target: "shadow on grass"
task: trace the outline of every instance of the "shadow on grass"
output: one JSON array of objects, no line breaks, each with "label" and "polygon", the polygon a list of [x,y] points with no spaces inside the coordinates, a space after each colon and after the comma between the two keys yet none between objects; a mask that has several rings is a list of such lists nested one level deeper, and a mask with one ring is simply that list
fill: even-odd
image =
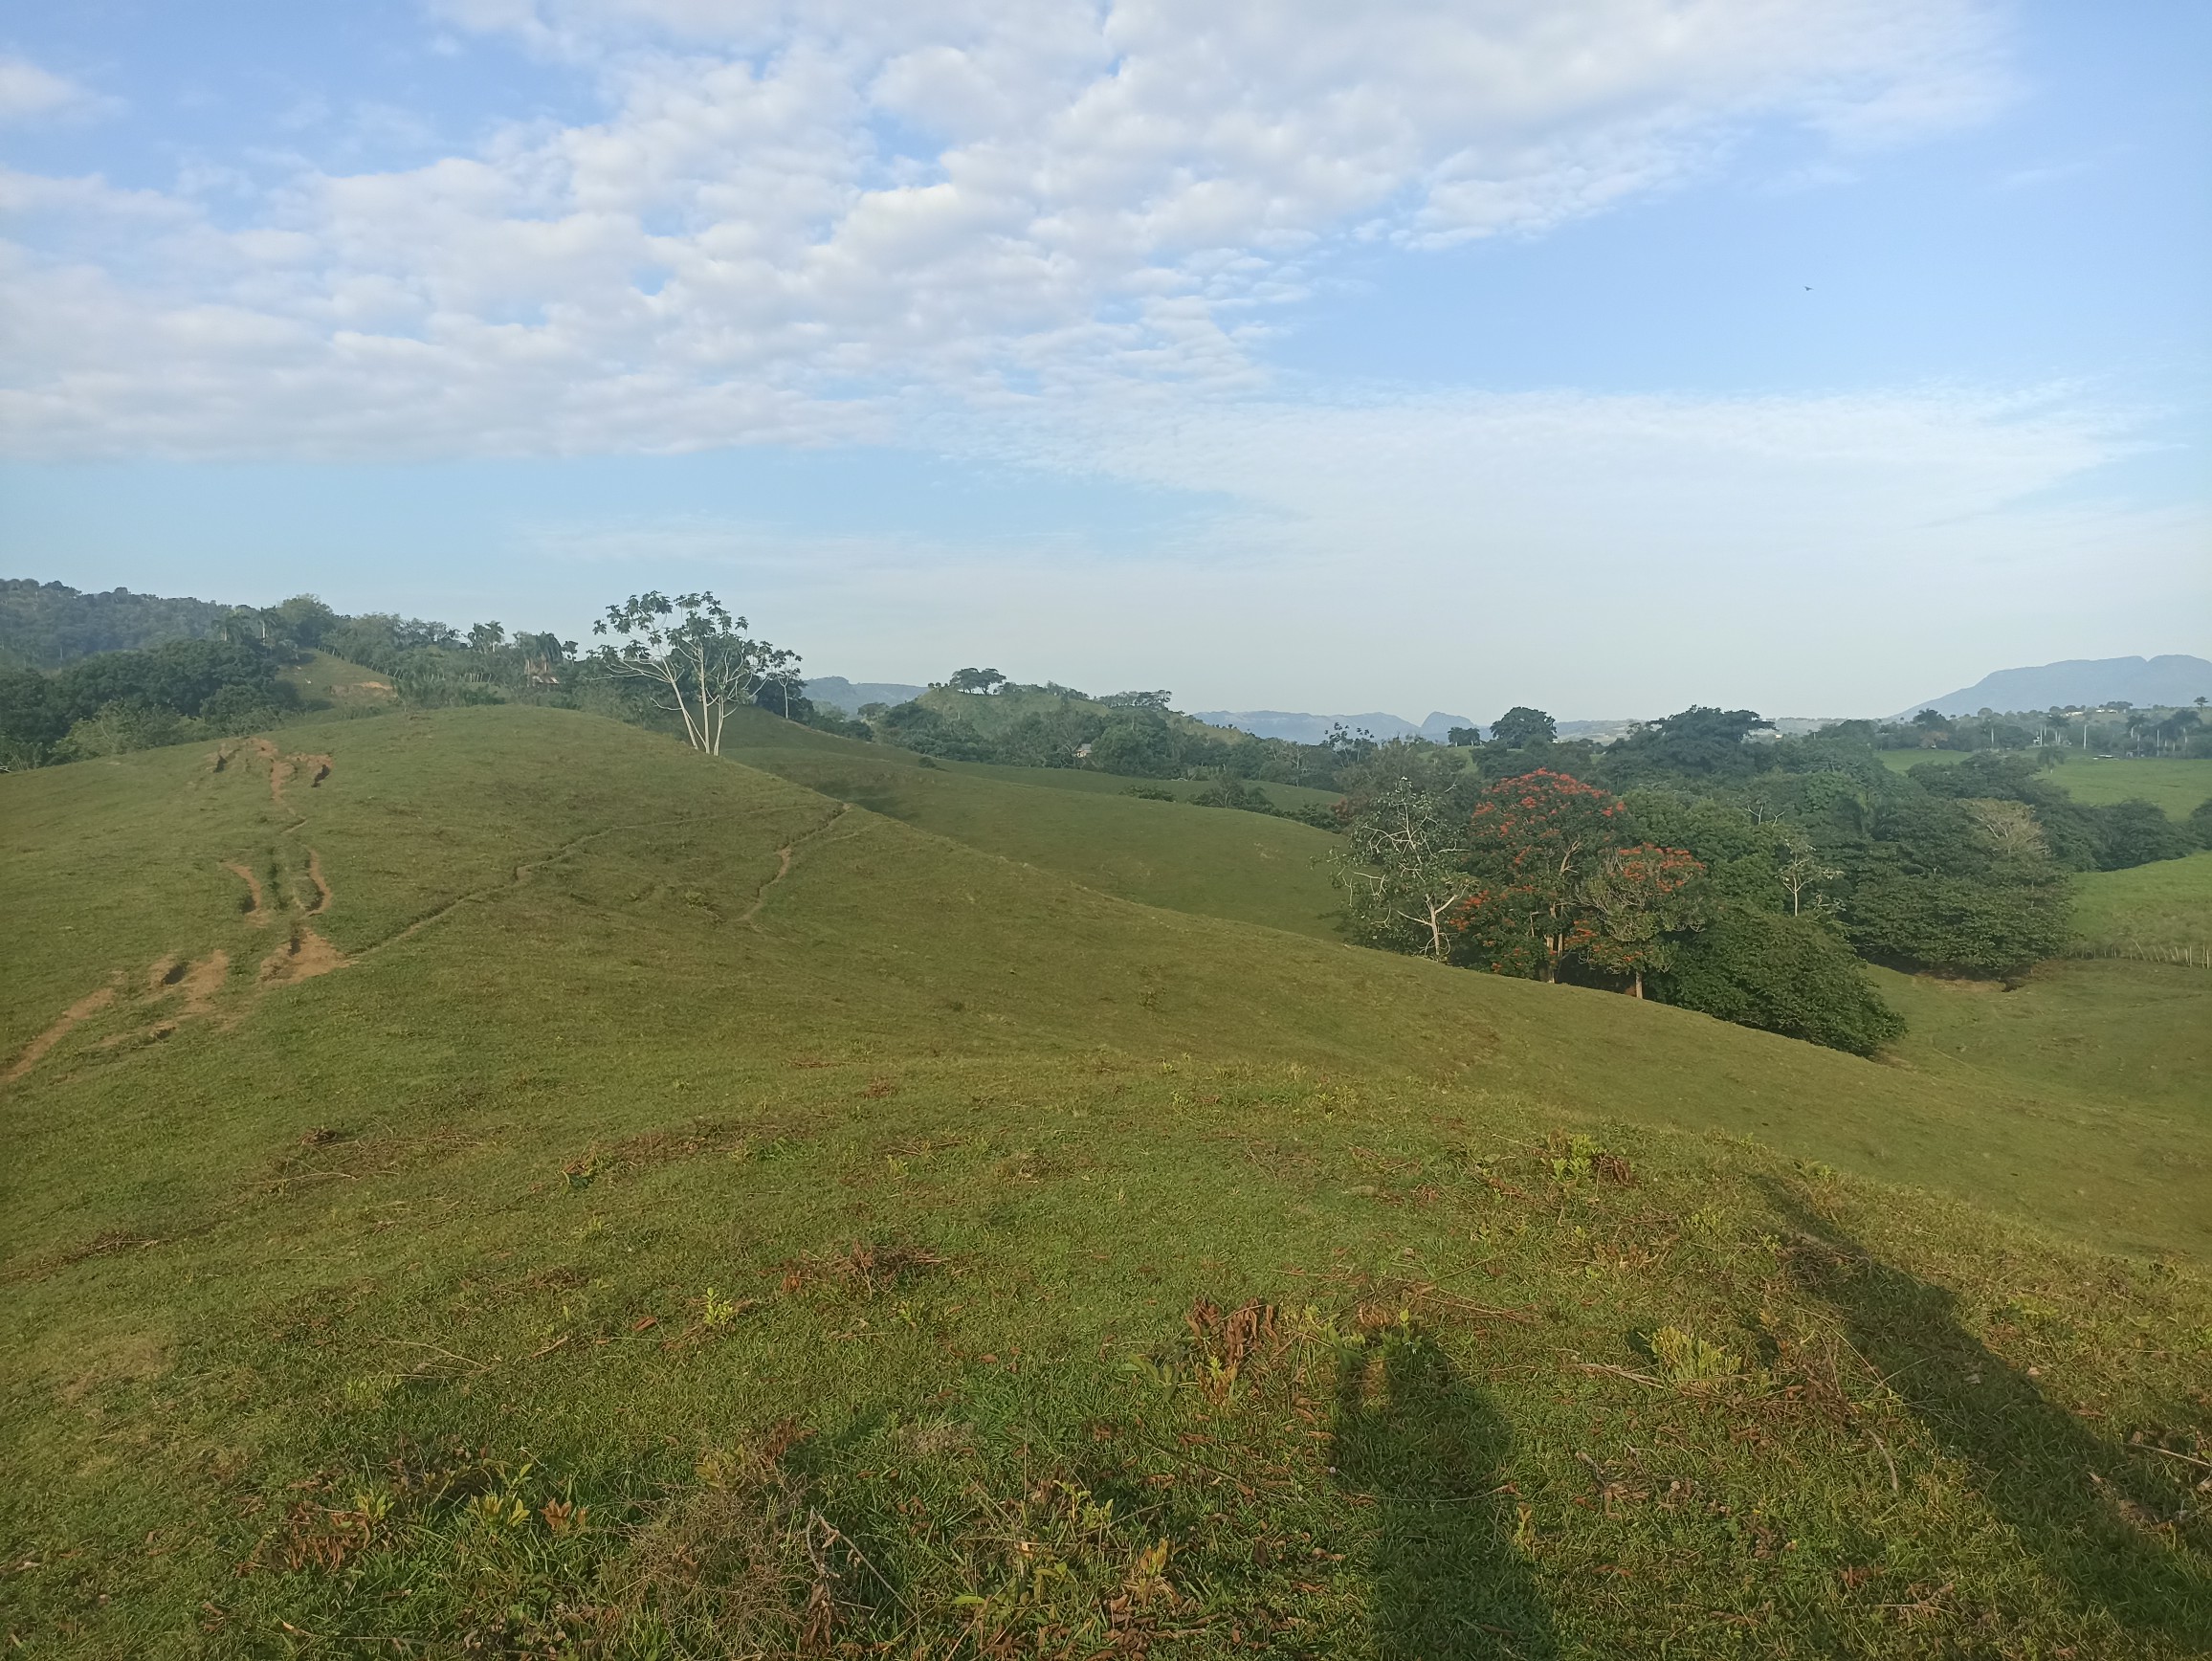
[{"label": "shadow on grass", "polygon": [[1988,1349],[1958,1318],[1956,1295],[1882,1262],[1788,1191],[1769,1186],[1776,1207],[1800,1231],[1794,1270],[1801,1284],[1838,1311],[1852,1345],[1882,1374],[1943,1450],[1967,1463],[1987,1504],[2031,1552],[2082,1601],[2133,1631],[2212,1649],[2212,1563],[2155,1532],[2189,1503],[2185,1486],[2136,1462],[2090,1431],[2074,1414],[2046,1399],[2037,1383]]},{"label": "shadow on grass", "polygon": [[1547,1609],[1513,1541],[1515,1511],[1510,1496],[1495,1494],[1510,1436],[1505,1422],[1484,1396],[1458,1376],[1446,1354],[1427,1337],[1416,1333],[1373,1340],[1341,1357],[1334,1430],[1338,1481],[1350,1491],[1371,1497],[1381,1512],[1373,1570],[1376,1633],[1383,1661],[1454,1661],[1476,1657],[1544,1661],[1558,1654]]}]

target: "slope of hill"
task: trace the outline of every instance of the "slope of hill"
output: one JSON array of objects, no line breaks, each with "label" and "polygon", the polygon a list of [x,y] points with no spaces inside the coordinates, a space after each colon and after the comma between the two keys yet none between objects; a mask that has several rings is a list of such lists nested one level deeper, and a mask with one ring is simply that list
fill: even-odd
[{"label": "slope of hill", "polygon": [[2169,654],[2147,658],[2136,656],[2096,660],[2067,660],[2038,667],[2002,670],[1987,675],[1970,687],[1913,704],[1890,719],[1908,721],[1918,711],[1931,707],[1947,716],[1971,715],[1984,708],[2004,712],[2046,710],[2055,707],[2105,706],[2121,700],[2137,707],[2176,706],[2212,696],[2212,661],[2187,654]]},{"label": "slope of hill", "polygon": [[[2160,861],[2126,870],[2082,874],[2075,877],[2076,900],[2074,926],[2080,951],[2093,955],[2212,967],[2212,851],[2180,859]],[[2200,1085],[2212,1069],[2198,1074]]]},{"label": "slope of hill", "polygon": [[[1126,795],[1132,781],[1111,775],[962,764],[931,764],[893,747],[848,741],[747,711],[734,721],[724,744],[728,756],[815,790],[997,855],[1051,871],[1117,897],[1334,939],[1341,906],[1322,865],[1333,838],[1311,827],[1250,812],[1202,809]],[[1093,781],[1101,787],[1085,791],[1078,781]]]},{"label": "slope of hill", "polygon": [[[0,1181],[0,1351],[6,1628],[29,1651],[65,1654],[912,1652],[1453,1654],[2192,1653],[2212,1640],[2205,1524],[2187,1509],[2211,1429],[2196,1358],[2212,1317],[2202,1110],[1852,1058],[1606,994],[1484,977],[1122,898],[634,730],[564,712],[506,707],[388,717],[0,778],[15,946],[0,962],[11,1157]],[[1204,810],[946,775],[961,786],[1206,820]],[[2166,1247],[2164,1264],[2108,1256],[2083,1239]],[[794,742],[781,764],[848,764]]]}]

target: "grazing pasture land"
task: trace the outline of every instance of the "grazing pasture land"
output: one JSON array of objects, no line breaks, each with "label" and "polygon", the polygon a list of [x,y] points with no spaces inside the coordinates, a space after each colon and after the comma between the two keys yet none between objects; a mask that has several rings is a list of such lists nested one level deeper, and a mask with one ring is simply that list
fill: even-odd
[{"label": "grazing pasture land", "polygon": [[[2116,757],[2102,759],[2063,753],[2059,767],[2042,776],[2065,789],[2069,796],[2087,806],[2109,806],[2131,800],[2150,801],[2174,819],[2183,819],[2212,796],[2212,761],[2193,759],[2147,760]],[[1899,773],[1925,763],[1950,765],[1965,760],[1970,752],[1909,749],[1879,751],[1883,763]]]},{"label": "grazing pasture land", "polygon": [[[1132,780],[1068,769],[1020,768],[952,763],[922,764],[912,753],[820,734],[747,711],[724,745],[733,758],[813,789],[988,853],[1038,867],[1122,898],[1330,939],[1338,937],[1341,905],[1322,864],[1332,838],[1310,826],[1250,812],[1136,798],[1125,793]],[[1181,781],[1184,796],[1205,787]],[[1321,791],[1296,794],[1330,801]]]},{"label": "grazing pasture land", "polygon": [[2151,801],[2175,819],[2184,818],[2212,797],[2212,760],[2068,759],[2051,775],[2073,798],[2089,806],[2104,806],[2134,799]]},{"label": "grazing pasture land", "polygon": [[2075,929],[2087,952],[2212,966],[2212,850],[2177,860],[2160,861],[2122,871],[2082,874],[2076,877]]},{"label": "grazing pasture land", "polygon": [[[1,1625],[26,1654],[439,1654],[2195,1655],[2212,1645],[2212,1546],[2197,1487],[2212,1458],[2205,1136],[2184,1100],[2054,1058],[1975,1069],[1937,1043],[1873,1063],[1611,994],[1454,971],[1207,910],[1208,876],[1161,883],[1189,905],[1140,904],[1092,879],[1139,824],[1320,834],[1266,817],[965,777],[805,744],[718,761],[591,717],[509,706],[348,721],[0,778],[15,941],[0,968],[11,1156],[0,1190]],[[987,827],[1038,800],[1153,816]],[[2117,1017],[2070,992],[2035,1028]]]}]

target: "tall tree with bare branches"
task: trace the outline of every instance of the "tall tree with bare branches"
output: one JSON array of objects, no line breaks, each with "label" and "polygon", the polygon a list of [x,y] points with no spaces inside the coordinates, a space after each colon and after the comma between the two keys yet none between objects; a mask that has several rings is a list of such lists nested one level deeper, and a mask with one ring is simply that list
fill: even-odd
[{"label": "tall tree with bare branches", "polygon": [[730,710],[751,704],[763,684],[796,675],[799,654],[746,636],[747,619],[733,615],[709,592],[683,594],[672,599],[655,590],[608,608],[606,616],[593,624],[594,632],[619,641],[601,648],[595,658],[609,673],[647,683],[658,707],[679,716],[692,745],[710,754],[718,754]]}]

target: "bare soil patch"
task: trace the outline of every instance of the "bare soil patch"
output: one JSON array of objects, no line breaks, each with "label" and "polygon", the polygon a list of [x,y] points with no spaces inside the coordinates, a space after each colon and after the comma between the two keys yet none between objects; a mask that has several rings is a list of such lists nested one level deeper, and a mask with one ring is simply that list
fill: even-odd
[{"label": "bare soil patch", "polygon": [[262,988],[290,984],[322,975],[345,966],[348,961],[331,942],[312,928],[299,928],[278,948],[261,962],[256,980]]},{"label": "bare soil patch", "polygon": [[243,914],[248,921],[256,926],[264,926],[269,919],[261,885],[254,873],[244,864],[237,862],[225,862],[224,868],[239,877],[247,884],[249,892]]}]

